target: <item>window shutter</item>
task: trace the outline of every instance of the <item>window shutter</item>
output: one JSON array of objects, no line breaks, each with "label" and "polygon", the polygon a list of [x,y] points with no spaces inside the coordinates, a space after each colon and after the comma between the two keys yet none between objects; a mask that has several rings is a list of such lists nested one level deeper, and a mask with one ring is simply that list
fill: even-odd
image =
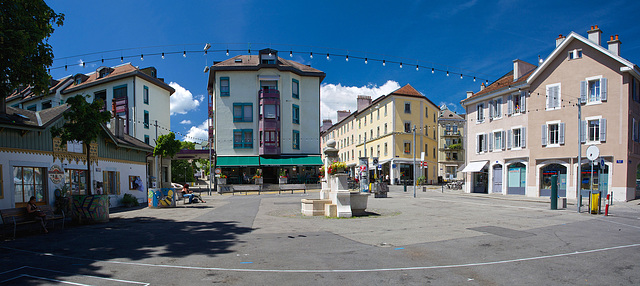
[{"label": "window shutter", "polygon": [[520,96],[520,111],[521,113],[525,113],[526,109],[526,96],[527,92],[525,91],[521,91]]},{"label": "window shutter", "polygon": [[546,146],[547,144],[547,125],[545,124],[544,123],[541,127],[541,138],[542,146]]},{"label": "window shutter", "polygon": [[491,152],[493,151],[493,133],[489,133],[488,140],[488,151]]},{"label": "window shutter", "polygon": [[523,148],[525,147],[526,137],[525,138],[526,134],[526,127],[522,127],[521,130],[521,140],[520,138],[521,142],[521,147]]},{"label": "window shutter", "polygon": [[513,113],[513,102],[512,95],[508,95],[507,102],[507,114],[510,115]]},{"label": "window shutter", "polygon": [[565,123],[560,123],[559,126],[559,144],[563,145],[564,143],[565,145]]},{"label": "window shutter", "polygon": [[480,140],[480,135],[476,135],[476,153],[480,153],[481,149],[480,142],[479,138]]},{"label": "window shutter", "polygon": [[493,101],[489,101],[488,105],[489,109],[489,118],[491,121],[494,117],[495,102]]},{"label": "window shutter", "polygon": [[580,102],[581,104],[585,104],[587,101],[587,81],[581,81],[580,84]]},{"label": "window shutter", "polygon": [[505,131],[501,131],[502,143],[501,149],[504,150],[505,150],[506,144],[505,145],[506,138],[505,140],[506,134],[506,132]]},{"label": "window shutter", "polygon": [[580,125],[580,139],[581,143],[585,143],[586,141],[586,140],[587,122],[583,120]]},{"label": "window shutter", "polygon": [[600,140],[601,142],[605,142],[606,140],[606,120],[605,118],[601,118],[599,123],[600,125]]},{"label": "window shutter", "polygon": [[559,90],[559,86],[555,86],[553,89],[553,94],[554,108],[559,108],[561,104],[560,105]]},{"label": "window shutter", "polygon": [[507,130],[507,143],[506,145],[507,149],[511,149],[512,147],[512,138],[513,134],[512,130],[508,129],[510,130]]},{"label": "window shutter", "polygon": [[102,194],[108,194],[109,187],[108,182],[107,174],[106,171],[103,171],[103,181]]},{"label": "window shutter", "polygon": [[117,195],[120,195],[120,172],[116,172],[116,191]]},{"label": "window shutter", "polygon": [[482,146],[482,151],[485,151],[486,153],[487,149],[487,134],[485,133],[481,135],[484,137],[482,138],[484,138]]},{"label": "window shutter", "polygon": [[601,88],[601,100],[603,101],[607,101],[607,90],[608,82],[607,78],[601,78],[600,82]]},{"label": "window shutter", "polygon": [[632,118],[632,124],[633,122],[632,127],[633,125],[632,130],[632,135],[633,141],[637,141],[637,132],[636,134],[637,129],[636,122],[635,118]]}]

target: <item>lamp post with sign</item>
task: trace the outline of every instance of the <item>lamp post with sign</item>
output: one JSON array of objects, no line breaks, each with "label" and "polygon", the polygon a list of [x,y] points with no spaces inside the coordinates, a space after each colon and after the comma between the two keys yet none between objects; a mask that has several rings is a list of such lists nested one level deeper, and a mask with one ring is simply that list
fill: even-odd
[{"label": "lamp post with sign", "polygon": [[[599,156],[599,149],[596,145],[592,145],[587,148],[586,154],[587,152],[587,159],[591,160],[590,175],[590,182],[589,180],[590,187],[589,198],[591,203],[595,203],[596,202],[591,202],[591,200],[593,197],[593,173],[594,161],[596,161]],[[591,204],[590,206],[590,212],[591,210]]]}]

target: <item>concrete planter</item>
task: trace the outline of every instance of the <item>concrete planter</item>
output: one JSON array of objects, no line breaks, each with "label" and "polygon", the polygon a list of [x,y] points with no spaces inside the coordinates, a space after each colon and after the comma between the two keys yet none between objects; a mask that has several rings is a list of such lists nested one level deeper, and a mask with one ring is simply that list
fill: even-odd
[{"label": "concrete planter", "polygon": [[347,180],[348,176],[347,174],[336,174],[330,176],[331,182],[331,192],[335,192],[339,190],[348,190],[348,184]]},{"label": "concrete planter", "polygon": [[218,185],[226,185],[227,183],[227,178],[217,178],[217,181]]},{"label": "concrete planter", "polygon": [[263,183],[263,178],[256,178],[255,180],[255,184],[258,185],[262,185]]},{"label": "concrete planter", "polygon": [[285,177],[280,177],[279,180],[279,184],[287,184],[287,178]]},{"label": "concrete planter", "polygon": [[359,215],[365,215],[366,213],[365,211],[367,207],[368,202],[368,198],[370,195],[369,193],[357,192],[350,192],[350,200],[352,215],[358,216]]},{"label": "concrete planter", "polygon": [[81,224],[101,223],[105,223],[109,221],[109,195],[72,195],[72,209],[71,211],[73,220]]}]

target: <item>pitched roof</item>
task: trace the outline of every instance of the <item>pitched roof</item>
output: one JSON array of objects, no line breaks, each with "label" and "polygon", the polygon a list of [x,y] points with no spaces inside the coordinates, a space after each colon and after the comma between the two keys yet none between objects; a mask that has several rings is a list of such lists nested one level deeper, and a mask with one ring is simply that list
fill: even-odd
[{"label": "pitched roof", "polygon": [[[4,102],[9,102],[14,100],[19,99],[20,102],[24,102],[38,98],[44,96],[40,94],[35,94],[32,90],[32,86],[28,86],[21,89],[15,91],[6,98]],[[57,90],[65,84],[71,77],[67,77],[57,80],[51,79],[49,90],[49,94],[55,94]]]},{"label": "pitched roof", "polygon": [[516,86],[525,83],[526,81],[532,74],[536,69],[533,69],[515,81],[513,81],[513,75],[514,71],[512,70],[503,76],[486,87],[482,90],[475,93],[472,96],[462,100],[461,103],[465,102],[483,95],[495,92],[512,86]]},{"label": "pitched roof", "polygon": [[446,110],[442,110],[439,119],[446,120],[464,120],[464,118],[458,114],[448,109],[444,109]]},{"label": "pitched roof", "polygon": [[100,74],[96,72],[92,72],[84,76],[88,77],[79,84],[73,84],[63,89],[61,93],[65,94],[73,92],[99,84],[115,80],[132,76],[138,76],[143,78],[170,92],[170,95],[174,93],[176,89],[174,89],[163,81],[159,79],[150,76],[131,64],[131,63],[125,64],[113,67],[111,72],[107,75],[103,77],[99,77]]},{"label": "pitched roof", "polygon": [[[437,106],[439,106],[432,102],[432,101],[409,84],[406,84],[406,85],[390,93],[389,95],[381,97],[375,100],[374,103],[380,101],[378,100],[383,100],[380,98],[386,97],[390,95],[396,95],[413,97],[422,98],[426,99],[428,102],[437,107]],[[372,105],[374,105],[373,102]]]},{"label": "pitched roof", "polygon": [[0,114],[0,124],[7,124],[12,127],[18,127],[45,128],[56,120],[61,117],[64,112],[68,109],[68,104],[58,106],[36,112],[12,107],[6,107],[6,114]]}]

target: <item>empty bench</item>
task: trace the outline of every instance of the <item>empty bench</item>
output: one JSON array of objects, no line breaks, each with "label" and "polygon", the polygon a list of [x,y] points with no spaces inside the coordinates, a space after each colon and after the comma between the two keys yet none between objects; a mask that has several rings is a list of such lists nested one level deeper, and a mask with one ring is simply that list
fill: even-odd
[{"label": "empty bench", "polygon": [[283,191],[291,191],[292,195],[294,192],[294,190],[302,190],[306,195],[306,184],[281,184],[279,187],[279,194]]},{"label": "empty bench", "polygon": [[233,194],[234,196],[236,192],[241,193],[241,192],[245,192],[245,194],[248,194],[248,192],[258,192],[259,195],[263,187],[260,185],[254,185],[248,184],[246,185],[232,185],[233,190]]},{"label": "empty bench", "polygon": [[[23,225],[38,224],[39,222],[28,215],[26,207],[16,208],[6,209],[0,210],[0,215],[2,218],[3,224],[3,228],[9,227],[13,226],[13,238],[15,239],[17,227]],[[55,214],[49,205],[42,205],[37,208],[41,210],[46,214],[46,224],[50,221],[54,224],[53,226],[55,229],[55,220],[62,220],[62,228],[64,229],[65,216],[63,211],[60,215]]]}]

